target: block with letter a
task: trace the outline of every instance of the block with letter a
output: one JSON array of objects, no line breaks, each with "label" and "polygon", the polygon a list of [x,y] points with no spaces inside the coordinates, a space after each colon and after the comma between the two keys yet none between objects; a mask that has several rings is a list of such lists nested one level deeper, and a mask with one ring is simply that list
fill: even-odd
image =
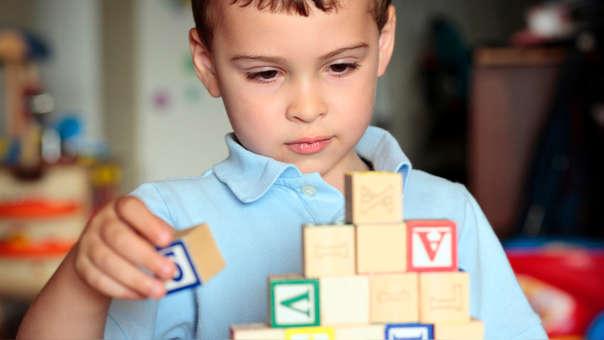
[{"label": "block with letter a", "polygon": [[457,233],[456,222],[449,220],[406,220],[408,245],[407,248],[408,254],[407,259],[408,263],[407,270],[412,271],[424,272],[429,271],[453,271],[457,270]]}]

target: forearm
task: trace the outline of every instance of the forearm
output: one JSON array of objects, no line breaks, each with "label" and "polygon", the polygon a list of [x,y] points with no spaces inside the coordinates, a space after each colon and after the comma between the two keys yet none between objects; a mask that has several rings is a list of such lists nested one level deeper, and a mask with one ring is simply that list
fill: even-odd
[{"label": "forearm", "polygon": [[101,294],[82,281],[75,270],[74,259],[76,253],[72,250],[32,304],[21,323],[17,337],[19,339],[102,339],[107,313],[111,299]]}]

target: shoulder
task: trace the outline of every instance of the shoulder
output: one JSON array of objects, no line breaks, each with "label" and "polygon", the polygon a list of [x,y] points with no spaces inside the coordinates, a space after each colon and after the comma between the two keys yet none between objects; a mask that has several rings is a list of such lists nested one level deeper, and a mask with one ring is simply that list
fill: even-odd
[{"label": "shoulder", "polygon": [[450,218],[459,219],[463,217],[459,215],[459,211],[463,212],[471,199],[471,196],[464,185],[433,175],[423,171],[414,169],[410,171],[404,189],[404,202],[406,206],[407,218]]},{"label": "shoulder", "polygon": [[206,211],[216,204],[223,204],[233,199],[233,195],[224,184],[217,179],[212,170],[210,170],[199,176],[177,178],[145,183],[136,188],[131,194],[141,199],[152,212],[162,218],[167,222],[177,228],[180,226],[185,227],[189,226],[199,218],[202,223],[207,215]]}]

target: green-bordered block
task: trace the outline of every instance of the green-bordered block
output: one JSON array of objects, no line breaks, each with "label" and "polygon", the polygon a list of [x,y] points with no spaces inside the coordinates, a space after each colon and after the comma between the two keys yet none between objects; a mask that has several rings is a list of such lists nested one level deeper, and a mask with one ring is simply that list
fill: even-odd
[{"label": "green-bordered block", "polygon": [[319,281],[316,279],[305,278],[298,275],[288,275],[284,276],[269,276],[270,304],[270,323],[272,327],[294,327],[317,326],[320,324]]}]

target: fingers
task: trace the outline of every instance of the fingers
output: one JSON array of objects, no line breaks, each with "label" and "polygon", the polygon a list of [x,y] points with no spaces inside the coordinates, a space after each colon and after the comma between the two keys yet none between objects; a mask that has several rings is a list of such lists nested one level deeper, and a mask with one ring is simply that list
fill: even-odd
[{"label": "fingers", "polygon": [[146,295],[141,294],[134,290],[127,287],[106,275],[93,264],[88,257],[82,256],[78,256],[75,262],[76,270],[83,279],[86,282],[96,290],[107,296],[120,298],[123,299],[140,300],[146,298]]},{"label": "fingers", "polygon": [[104,225],[101,231],[101,236],[104,242],[110,247],[112,251],[118,254],[126,260],[131,263],[140,265],[147,269],[161,279],[167,280],[173,277],[175,268],[174,263],[158,252],[152,246],[133,231],[117,221],[113,221]]},{"label": "fingers", "polygon": [[172,227],[160,218],[151,213],[147,208],[144,203],[134,196],[125,196],[119,198],[115,204],[115,210],[118,216],[127,223],[134,229],[149,240],[152,243],[160,247],[168,246],[172,240]]},{"label": "fingers", "polygon": [[114,252],[109,247],[103,246],[99,246],[92,249],[89,258],[94,266],[105,275],[115,281],[129,289],[135,291],[141,295],[156,298],[161,298],[165,293],[165,289],[162,282],[144,273],[142,270]]}]

